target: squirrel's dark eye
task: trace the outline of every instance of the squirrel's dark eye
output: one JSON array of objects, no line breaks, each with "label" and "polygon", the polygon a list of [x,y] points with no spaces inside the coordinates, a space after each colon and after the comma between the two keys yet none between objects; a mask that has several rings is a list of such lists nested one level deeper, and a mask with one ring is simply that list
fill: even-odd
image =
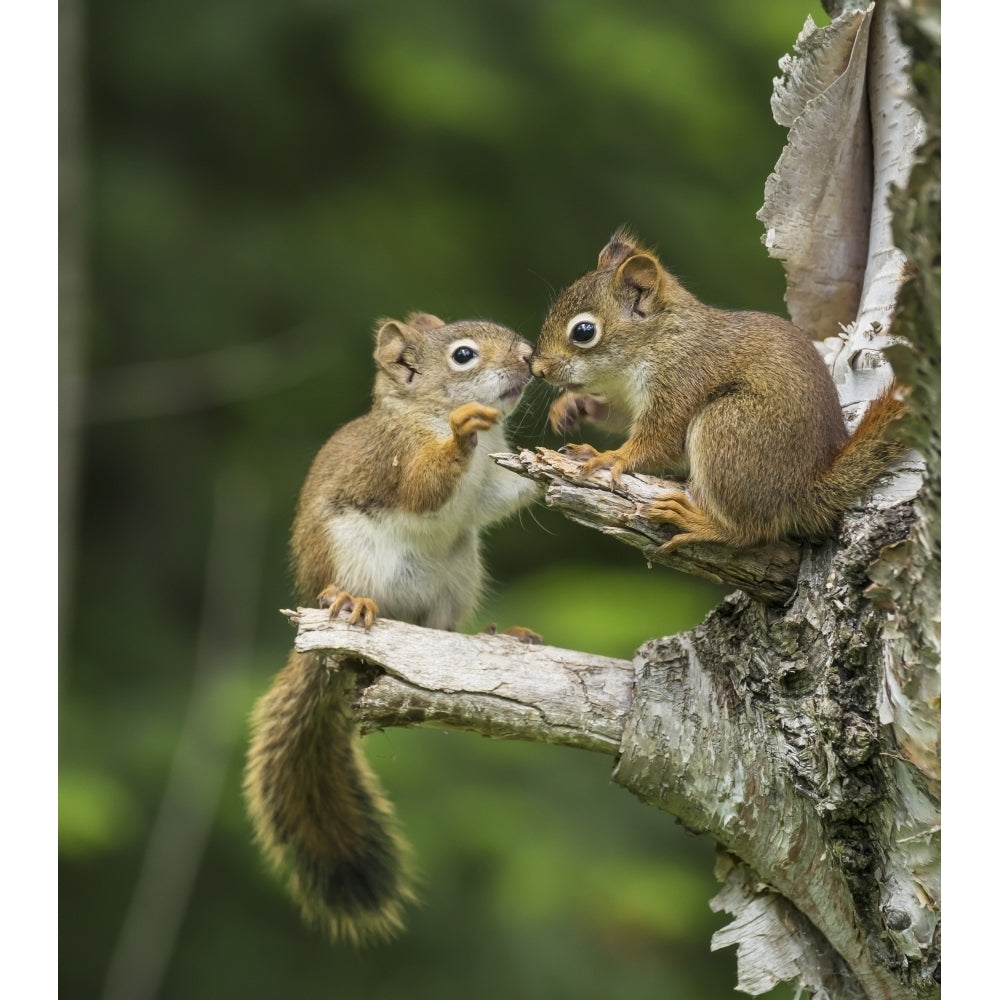
[{"label": "squirrel's dark eye", "polygon": [[468,368],[475,364],[481,354],[472,343],[466,341],[451,344],[449,358],[449,362],[452,368],[456,370]]},{"label": "squirrel's dark eye", "polygon": [[570,343],[578,347],[586,348],[593,347],[601,338],[601,327],[597,318],[588,313],[581,313],[571,319],[567,325],[567,335]]}]

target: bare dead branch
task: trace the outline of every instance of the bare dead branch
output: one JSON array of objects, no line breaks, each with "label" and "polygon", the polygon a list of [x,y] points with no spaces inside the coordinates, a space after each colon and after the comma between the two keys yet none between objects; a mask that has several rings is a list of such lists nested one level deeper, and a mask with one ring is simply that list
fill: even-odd
[{"label": "bare dead branch", "polygon": [[648,562],[654,562],[740,589],[767,605],[785,604],[794,595],[802,548],[797,543],[785,541],[738,551],[718,545],[702,544],[682,547],[670,554],[664,554],[659,547],[671,537],[672,531],[640,515],[640,509],[667,487],[678,488],[681,484],[642,474],[623,474],[618,488],[613,488],[609,473],[601,471],[586,479],[579,475],[579,461],[561,453],[544,448],[533,450],[523,449],[517,454],[497,454],[492,456],[498,464],[546,485],[545,503],[579,524],[598,530],[640,550]]},{"label": "bare dead branch", "polygon": [[356,657],[385,671],[360,692],[356,717],[363,732],[387,727],[429,724],[469,730],[495,738],[513,738],[565,745],[612,754],[618,752],[625,720],[631,706],[632,663],[544,645],[527,645],[505,635],[466,635],[428,629],[379,618],[370,631],[330,617],[326,610],[302,608],[284,612],[299,628],[295,649]]}]

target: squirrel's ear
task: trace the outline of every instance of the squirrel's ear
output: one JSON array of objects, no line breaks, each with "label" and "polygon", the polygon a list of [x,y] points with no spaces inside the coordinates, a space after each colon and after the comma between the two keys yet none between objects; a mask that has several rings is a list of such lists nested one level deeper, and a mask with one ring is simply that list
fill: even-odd
[{"label": "squirrel's ear", "polygon": [[608,244],[603,248],[598,257],[597,269],[602,270],[614,268],[621,264],[624,260],[638,252],[638,245],[634,237],[626,227],[620,227],[612,236]]},{"label": "squirrel's ear", "polygon": [[423,333],[427,332],[445,325],[444,321],[432,314],[421,312],[413,312],[408,315],[406,319],[405,323]]},{"label": "squirrel's ear", "polygon": [[395,381],[404,384],[410,383],[417,371],[410,362],[409,356],[412,341],[419,335],[415,329],[402,322],[390,319],[382,321],[376,333],[376,346],[374,357],[379,367]]},{"label": "squirrel's ear", "polygon": [[661,282],[661,269],[657,260],[652,256],[642,253],[630,257],[619,266],[615,276],[615,282],[632,293],[637,293],[636,302],[655,298]]}]

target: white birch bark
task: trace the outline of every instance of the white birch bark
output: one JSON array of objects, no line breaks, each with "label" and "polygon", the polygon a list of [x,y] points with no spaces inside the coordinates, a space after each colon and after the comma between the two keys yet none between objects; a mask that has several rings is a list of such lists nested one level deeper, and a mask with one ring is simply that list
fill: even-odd
[{"label": "white birch bark", "polygon": [[776,79],[772,107],[776,122],[790,126],[788,144],[765,187],[765,204],[757,215],[767,228],[765,242],[771,255],[783,260],[787,281],[786,301],[792,321],[823,343],[850,424],[861,417],[859,405],[875,397],[892,377],[881,352],[894,341],[890,334],[896,295],[903,277],[905,258],[892,242],[889,185],[905,183],[924,134],[923,121],[911,102],[906,53],[886,4],[872,2],[862,9],[846,11],[820,30],[809,17],[796,42],[794,58],[787,56],[779,63],[784,75]]},{"label": "white birch bark", "polygon": [[765,203],[757,215],[766,227],[764,241],[770,254],[783,262],[787,277],[786,301],[792,321],[816,340],[839,337],[841,329],[856,318],[865,276],[872,207],[871,134],[865,76],[873,3],[864,10],[850,10],[820,30],[809,16],[797,39],[793,56],[786,55],[778,63],[783,75],[775,79],[771,107],[776,122],[789,128],[788,143],[765,186]]}]

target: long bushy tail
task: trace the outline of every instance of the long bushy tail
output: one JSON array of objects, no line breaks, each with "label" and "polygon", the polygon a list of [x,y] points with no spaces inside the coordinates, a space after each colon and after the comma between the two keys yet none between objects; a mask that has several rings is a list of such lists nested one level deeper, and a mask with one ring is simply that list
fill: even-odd
[{"label": "long bushy tail", "polygon": [[812,502],[805,513],[809,519],[799,529],[802,534],[820,536],[830,531],[838,519],[858,497],[865,493],[888,468],[905,453],[906,447],[890,435],[889,428],[905,411],[905,404],[896,397],[896,386],[894,382],[872,401],[858,425],[831,465],[813,485]]},{"label": "long bushy tail", "polygon": [[289,878],[289,886],[307,922],[323,926],[332,938],[357,942],[390,936],[402,928],[403,905],[414,899],[410,873],[409,848],[397,832],[392,808],[362,754],[350,704],[357,672],[349,669],[330,669],[317,655],[292,653],[287,665],[257,704],[251,719],[252,733],[244,780],[244,793],[256,837],[270,863]]}]

